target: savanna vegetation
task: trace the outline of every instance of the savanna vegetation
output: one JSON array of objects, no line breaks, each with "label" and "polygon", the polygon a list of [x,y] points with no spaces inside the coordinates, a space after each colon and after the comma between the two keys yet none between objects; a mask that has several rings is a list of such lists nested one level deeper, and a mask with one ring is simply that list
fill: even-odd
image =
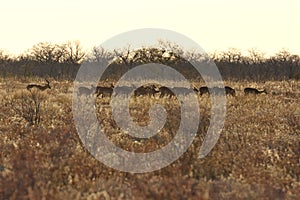
[{"label": "savanna vegetation", "polygon": [[[175,44],[161,41],[158,48],[131,50],[130,47],[109,52],[97,46],[90,52],[85,52],[77,41],[61,45],[46,43],[39,43],[22,55],[14,57],[0,52],[0,199],[6,199],[220,199],[298,199],[300,195],[300,127],[300,57],[283,50],[267,59],[259,50],[251,50],[249,55],[245,56],[235,49],[208,55],[199,55],[192,51],[184,52]],[[224,127],[215,148],[204,158],[198,159],[199,151],[209,125],[211,104],[209,95],[197,93],[200,113],[199,127],[194,142],[180,158],[169,166],[151,173],[135,174],[121,172],[108,167],[92,157],[82,144],[75,128],[72,112],[72,104],[73,80],[82,61],[99,62],[104,58],[115,58],[98,85],[109,89],[127,70],[139,64],[154,62],[168,64],[186,76],[196,89],[205,85],[200,76],[194,73],[192,68],[180,55],[184,53],[189,58],[205,61],[212,59],[218,67],[224,79],[224,84],[235,89],[235,96],[227,95],[227,113]],[[178,128],[180,120],[180,104],[176,97],[162,96],[160,90],[152,95],[132,96],[130,102],[130,112],[133,119],[140,125],[146,125],[149,121],[149,108],[156,103],[163,105],[168,113],[167,123],[157,136],[149,139],[139,139],[131,137],[117,126],[111,115],[110,95],[95,95],[97,116],[108,138],[115,144],[129,151],[146,152],[157,150],[171,141]],[[261,90],[265,89],[267,94],[244,94],[245,87],[253,87]],[[34,87],[27,89],[30,84],[41,85],[44,90]],[[51,88],[46,87],[45,78],[49,81]]]}]

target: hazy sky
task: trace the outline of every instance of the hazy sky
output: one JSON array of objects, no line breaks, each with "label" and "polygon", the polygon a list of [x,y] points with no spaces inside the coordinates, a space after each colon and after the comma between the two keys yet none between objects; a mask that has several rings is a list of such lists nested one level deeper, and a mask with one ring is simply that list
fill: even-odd
[{"label": "hazy sky", "polygon": [[174,0],[170,1],[154,0],[150,1],[132,0],[109,0],[105,1],[93,0],[0,0],[0,49],[9,51],[11,53],[20,53],[38,43],[43,42],[63,43],[69,40],[79,40],[86,49],[100,44],[107,39],[117,34],[137,28],[160,28],[169,29],[183,34],[197,42],[208,52],[216,50],[224,50],[233,47],[243,50],[254,48],[270,53],[276,52],[285,47],[293,53],[300,54],[300,0],[253,0],[249,1],[233,0]]}]

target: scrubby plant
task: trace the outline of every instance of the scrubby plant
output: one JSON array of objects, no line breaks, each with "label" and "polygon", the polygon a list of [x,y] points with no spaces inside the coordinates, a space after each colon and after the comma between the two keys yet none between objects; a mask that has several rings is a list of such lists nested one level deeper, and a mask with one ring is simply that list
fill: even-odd
[{"label": "scrubby plant", "polygon": [[[236,96],[227,98],[227,113],[224,128],[216,145],[210,153],[203,159],[198,159],[198,154],[210,122],[211,115],[210,110],[211,104],[209,95],[198,95],[200,115],[199,127],[195,140],[186,152],[176,161],[167,167],[151,173],[137,174],[124,173],[106,166],[93,157],[84,147],[77,134],[72,117],[72,83],[53,81],[55,90],[37,91],[26,91],[26,84],[10,79],[0,79],[0,120],[0,199],[299,199],[300,194],[299,125],[299,81],[272,81],[263,83],[255,82],[225,82],[236,90]],[[167,123],[162,131],[155,137],[148,139],[138,139],[131,137],[124,131],[120,130],[113,119],[109,105],[110,97],[96,98],[96,112],[106,134],[110,141],[122,148],[134,152],[151,152],[163,147],[172,140],[180,122],[180,109],[178,100],[174,98],[161,98],[157,95],[151,97],[143,96],[130,99],[130,115],[137,124],[146,126],[149,122],[149,108],[156,103],[162,104],[168,113]],[[264,88],[271,92],[266,95],[244,95],[243,89],[249,87]],[[39,118],[37,126],[25,126]],[[12,90],[7,90],[13,83],[16,87]],[[199,82],[194,84],[199,87],[204,84]]]},{"label": "scrubby plant", "polygon": [[45,93],[39,91],[35,89],[33,89],[29,91],[19,91],[17,92],[12,96],[10,104],[12,109],[16,115],[20,116],[24,119],[30,124],[28,125],[39,125],[41,121],[41,116],[43,109],[43,102],[45,101],[46,97]]}]

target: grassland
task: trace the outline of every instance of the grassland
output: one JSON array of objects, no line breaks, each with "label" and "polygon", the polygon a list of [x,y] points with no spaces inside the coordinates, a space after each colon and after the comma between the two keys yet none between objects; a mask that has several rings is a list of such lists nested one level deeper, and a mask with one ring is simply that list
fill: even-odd
[{"label": "grassland", "polygon": [[[181,156],[178,160],[165,168],[151,173],[139,174],[124,173],[110,168],[101,163],[91,156],[83,146],[78,136],[74,125],[72,113],[72,82],[51,80],[52,89],[41,92],[36,91],[34,96],[25,89],[28,83],[43,81],[35,79],[30,80],[14,78],[1,78],[0,84],[0,199],[198,199],[299,199],[300,192],[300,81],[267,82],[263,83],[243,82],[226,82],[226,84],[236,89],[237,97],[227,97],[227,112],[225,125],[218,142],[210,154],[202,159],[198,159],[198,154],[209,123],[210,113],[210,101],[208,96],[199,97],[200,114],[201,118],[196,138],[186,153]],[[166,125],[159,135],[148,140],[135,140],[127,135],[118,128],[112,118],[108,106],[109,98],[97,99],[98,120],[103,122],[107,136],[116,144],[125,149],[138,152],[150,152],[163,146],[171,140],[179,122],[178,102],[174,99],[170,100],[166,99],[140,97],[131,101],[131,114],[135,121],[141,125],[146,124],[148,119],[147,110],[153,103],[162,103],[169,113]],[[33,97],[40,100],[39,120],[30,125],[28,121],[28,105]],[[250,86],[267,89],[268,94],[244,96],[242,88]],[[195,84],[200,87],[200,83]]]}]

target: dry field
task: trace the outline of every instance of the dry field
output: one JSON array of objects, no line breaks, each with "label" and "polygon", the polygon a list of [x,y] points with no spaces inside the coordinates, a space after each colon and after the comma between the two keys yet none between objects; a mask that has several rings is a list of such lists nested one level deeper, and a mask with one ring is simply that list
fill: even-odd
[{"label": "dry field", "polygon": [[[83,146],[78,136],[74,125],[72,113],[72,94],[73,82],[51,80],[51,90],[27,92],[26,85],[33,82],[40,83],[41,79],[24,80],[17,78],[0,79],[0,199],[198,199],[300,199],[300,81],[267,82],[263,83],[239,82],[225,82],[236,90],[236,97],[227,96],[227,112],[225,124],[219,140],[213,150],[204,159],[198,159],[199,151],[209,124],[210,114],[210,98],[206,95],[199,97],[200,115],[201,120],[196,138],[185,154],[172,164],[160,170],[151,173],[137,174],[124,173],[110,168],[101,163],[91,156]],[[130,104],[130,111],[134,121],[141,125],[146,125],[149,119],[148,108],[155,103],[162,103],[168,112],[167,123],[158,135],[148,140],[137,140],[129,136],[117,127],[111,116],[111,112],[109,108],[109,97],[98,98],[96,107],[98,116],[109,139],[119,146],[129,151],[140,152],[149,152],[160,148],[170,142],[179,125],[180,117],[180,108],[177,99],[160,98],[157,96],[153,98],[144,97],[132,98]],[[267,90],[268,94],[252,95],[245,96],[242,89],[249,86]],[[38,112],[30,110],[38,107]],[[200,87],[200,83],[195,84]]]}]

